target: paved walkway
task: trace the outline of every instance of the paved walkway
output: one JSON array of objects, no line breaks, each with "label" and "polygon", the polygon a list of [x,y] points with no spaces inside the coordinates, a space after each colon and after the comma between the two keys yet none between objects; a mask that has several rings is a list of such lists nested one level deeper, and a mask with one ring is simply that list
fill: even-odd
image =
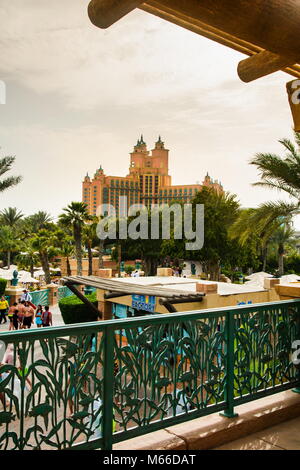
[{"label": "paved walkway", "polygon": [[300,416],[298,418],[279,424],[265,430],[253,434],[216,448],[215,450],[300,450]]},{"label": "paved walkway", "polygon": [[[50,310],[53,315],[53,326],[60,326],[64,325],[64,322],[61,315],[58,305],[54,306],[49,308],[51,309]],[[0,332],[7,331],[8,331],[9,324],[8,320],[7,323],[2,323],[0,326]],[[34,323],[32,326],[32,329],[37,327]]]}]

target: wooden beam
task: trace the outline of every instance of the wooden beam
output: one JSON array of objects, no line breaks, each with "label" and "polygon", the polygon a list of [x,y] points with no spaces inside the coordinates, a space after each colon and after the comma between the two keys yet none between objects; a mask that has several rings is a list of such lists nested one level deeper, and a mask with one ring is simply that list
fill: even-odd
[{"label": "wooden beam", "polygon": [[261,52],[241,61],[238,66],[238,74],[241,80],[247,83],[257,79],[268,75],[278,71],[294,64],[295,59],[289,58],[267,51],[263,51]]},{"label": "wooden beam", "polygon": [[88,14],[90,19],[93,24],[100,28],[107,28],[140,5],[144,0],[92,0],[88,6]]},{"label": "wooden beam", "polygon": [[199,20],[228,34],[280,55],[291,57],[299,57],[300,45],[299,25],[300,23],[300,2],[293,0],[185,0],[147,0],[144,4],[167,10],[178,17],[188,19],[192,24],[195,20]]},{"label": "wooden beam", "polygon": [[71,283],[65,282],[64,284],[84,303],[87,307],[90,310],[97,314],[97,317],[102,318],[102,314],[85,296]]},{"label": "wooden beam", "polygon": [[[195,8],[203,8],[203,1],[199,0],[191,0],[187,1],[175,0],[148,0],[138,8],[149,13],[171,22],[177,25],[208,38],[244,54],[252,56],[261,52],[267,52],[266,42],[261,42],[256,34],[256,28],[247,27],[252,30],[251,38],[245,39],[245,35],[239,36],[238,28],[233,28],[228,31],[216,26],[216,22],[212,17],[220,18],[223,5],[226,10],[228,2],[235,11],[237,5],[241,0],[235,2],[224,0],[206,1],[205,3],[210,5],[210,16],[206,10],[206,15],[200,16],[199,11],[197,18],[194,14]],[[300,66],[296,63],[300,60],[299,48],[293,47],[294,52],[285,48],[285,54],[280,54],[289,57],[293,56],[292,60],[288,59],[288,65],[279,68],[283,71],[300,79]],[[255,10],[257,2],[262,8],[264,1],[250,0],[243,2],[247,8]],[[234,23],[244,23],[249,20],[243,18],[237,10],[234,19]],[[291,5],[292,1],[288,1],[284,9],[289,8],[295,8],[299,14],[300,5]],[[276,8],[275,3],[281,2],[281,0],[271,0],[268,8]],[[276,29],[277,40],[276,45],[280,35]],[[217,11],[215,15],[214,11],[214,6]],[[297,28],[294,26],[294,35]],[[276,49],[274,54],[279,55]],[[283,42],[280,37],[279,44]],[[257,8],[257,13],[259,16],[259,11]]]}]

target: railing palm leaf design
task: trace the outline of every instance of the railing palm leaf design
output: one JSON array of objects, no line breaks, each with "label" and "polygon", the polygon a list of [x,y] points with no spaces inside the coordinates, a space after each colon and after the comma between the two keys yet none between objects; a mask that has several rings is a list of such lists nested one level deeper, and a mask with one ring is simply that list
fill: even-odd
[{"label": "railing palm leaf design", "polygon": [[180,314],[158,315],[113,321],[82,324],[15,332],[1,333],[0,339],[14,346],[14,363],[0,366],[0,449],[26,449],[111,448],[113,443],[218,411],[224,411],[226,415],[233,416],[233,406],[300,385],[299,366],[291,362],[292,342],[300,338],[300,301],[288,301],[275,304],[259,304]]}]

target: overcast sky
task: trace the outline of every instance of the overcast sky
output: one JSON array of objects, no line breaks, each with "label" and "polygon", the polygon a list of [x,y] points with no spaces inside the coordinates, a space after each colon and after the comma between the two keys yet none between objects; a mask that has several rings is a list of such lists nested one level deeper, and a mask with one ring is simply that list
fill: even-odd
[{"label": "overcast sky", "polygon": [[0,209],[14,205],[27,214],[43,209],[57,216],[70,201],[81,200],[81,182],[87,171],[92,175],[101,163],[106,174],[125,176],[128,172],[130,152],[141,132],[150,149],[160,133],[170,151],[170,170],[173,184],[191,184],[202,180],[207,171],[215,179],[220,179],[225,189],[237,194],[243,206],[254,207],[269,199],[279,199],[279,194],[252,186],[258,179],[257,170],[247,163],[256,152],[281,152],[280,137],[292,137],[292,122],[285,86],[292,77],[281,72],[249,84],[242,83],[237,76],[237,63],[245,56],[139,10],[132,13],[107,30],[100,30],[90,23],[87,13],[88,0],[0,0],[1,27],[0,32],[1,57],[0,77],[7,85],[7,104],[0,106],[0,137],[1,155],[16,155],[14,173],[23,175],[23,182],[17,187],[2,194]]}]

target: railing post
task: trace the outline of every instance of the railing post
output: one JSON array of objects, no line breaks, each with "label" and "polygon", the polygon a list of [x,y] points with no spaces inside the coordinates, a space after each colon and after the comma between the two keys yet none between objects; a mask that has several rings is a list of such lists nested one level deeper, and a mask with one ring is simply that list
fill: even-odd
[{"label": "railing post", "polygon": [[226,314],[225,328],[226,348],[227,351],[226,356],[226,379],[225,388],[224,395],[225,393],[226,409],[220,415],[225,417],[232,418],[239,416],[234,411],[234,316],[233,312],[228,311]]},{"label": "railing post", "polygon": [[[292,389],[293,392],[296,393],[300,394],[300,363],[298,366],[297,372],[298,384],[296,388]],[[297,308],[297,339],[300,340],[300,308]]]},{"label": "railing post", "polygon": [[105,450],[112,450],[113,421],[113,408],[114,386],[114,328],[110,326],[104,329],[104,361],[103,372],[104,376],[103,412],[103,439],[104,443],[103,448]]}]

